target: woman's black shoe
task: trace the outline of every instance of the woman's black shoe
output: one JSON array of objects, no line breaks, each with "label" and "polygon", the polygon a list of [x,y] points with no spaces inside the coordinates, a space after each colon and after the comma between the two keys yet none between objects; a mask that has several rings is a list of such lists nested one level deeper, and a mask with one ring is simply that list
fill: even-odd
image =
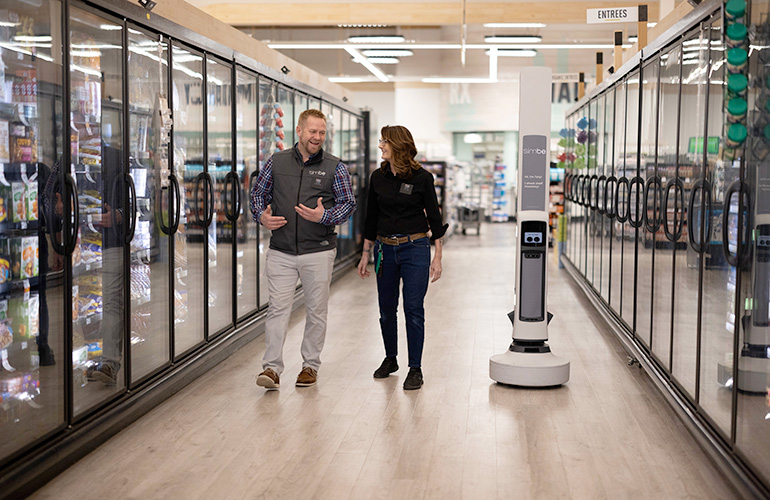
[{"label": "woman's black shoe", "polygon": [[386,357],[379,368],[374,372],[374,378],[388,378],[389,374],[394,372],[398,370],[399,368],[397,361],[395,357]]},{"label": "woman's black shoe", "polygon": [[412,367],[409,372],[403,386],[404,390],[412,390],[419,389],[423,384],[423,378],[422,373],[420,368],[416,368]]}]

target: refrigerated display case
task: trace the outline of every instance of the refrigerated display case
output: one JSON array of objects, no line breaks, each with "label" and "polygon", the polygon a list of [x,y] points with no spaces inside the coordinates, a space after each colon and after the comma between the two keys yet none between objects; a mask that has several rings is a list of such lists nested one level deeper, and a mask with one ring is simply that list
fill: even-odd
[{"label": "refrigerated display case", "polygon": [[[268,298],[263,262],[270,235],[253,219],[247,201],[258,171],[274,150],[293,146],[295,115],[309,106],[333,109],[337,126],[344,115],[361,121],[360,111],[216,41],[154,15],[132,2],[115,0],[105,3],[52,0],[2,3],[0,10],[0,435],[0,496],[23,497],[103,441],[261,332]],[[350,227],[348,244],[338,252],[338,271],[354,264],[360,227]],[[369,133],[358,127],[350,135]],[[354,140],[366,144],[368,136]]]},{"label": "refrigerated display case", "polygon": [[[726,4],[707,0],[654,41],[568,111],[564,126],[568,134],[583,119],[596,117],[606,134],[605,155],[615,160],[602,173],[599,167],[596,188],[590,187],[591,171],[589,159],[587,176],[575,162],[568,166],[567,198],[568,232],[566,267],[629,352],[630,361],[639,362],[656,381],[687,426],[719,458],[717,462],[746,496],[766,497],[770,491],[767,421],[770,384],[769,270],[765,264],[770,231],[765,214],[770,212],[767,167],[770,138],[770,109],[766,82],[769,73],[770,1],[731,0]],[[592,211],[611,222],[598,254],[594,252],[594,267],[585,264],[585,247],[591,255]],[[605,205],[594,196],[606,192]],[[597,290],[597,268],[602,272]]]},{"label": "refrigerated display case", "polygon": [[59,2],[50,0],[33,5],[20,3],[8,5],[0,12],[0,436],[0,464],[5,464],[42,439],[64,428],[68,420],[68,409],[64,389],[68,367],[64,329],[64,260],[57,247],[62,243],[62,207],[57,204],[54,186],[62,186],[64,171],[61,167],[65,146],[62,101],[62,43]]}]

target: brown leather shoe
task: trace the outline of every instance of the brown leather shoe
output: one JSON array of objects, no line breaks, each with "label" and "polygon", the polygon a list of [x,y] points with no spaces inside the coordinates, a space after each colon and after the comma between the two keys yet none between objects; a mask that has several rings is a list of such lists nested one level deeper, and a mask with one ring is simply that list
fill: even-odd
[{"label": "brown leather shoe", "polygon": [[317,381],[317,371],[309,367],[303,367],[297,378],[296,386],[301,387],[306,387],[314,385]]},{"label": "brown leather shoe", "polygon": [[256,382],[257,385],[265,388],[268,390],[275,390],[280,388],[279,379],[279,375],[273,370],[268,368],[258,375]]}]

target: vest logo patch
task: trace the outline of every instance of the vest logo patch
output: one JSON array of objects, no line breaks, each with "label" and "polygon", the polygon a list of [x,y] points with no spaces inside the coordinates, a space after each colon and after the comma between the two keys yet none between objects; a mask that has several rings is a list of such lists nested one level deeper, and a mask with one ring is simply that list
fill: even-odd
[{"label": "vest logo patch", "polygon": [[321,187],[322,185],[322,179],[318,178],[314,178],[313,181],[313,186],[317,187]]},{"label": "vest logo patch", "polygon": [[311,175],[315,175],[324,177],[326,176],[326,172],[322,170],[308,170],[308,174]]},{"label": "vest logo patch", "polygon": [[413,190],[414,185],[405,183],[402,183],[402,184],[400,188],[400,193],[402,194],[411,195]]}]

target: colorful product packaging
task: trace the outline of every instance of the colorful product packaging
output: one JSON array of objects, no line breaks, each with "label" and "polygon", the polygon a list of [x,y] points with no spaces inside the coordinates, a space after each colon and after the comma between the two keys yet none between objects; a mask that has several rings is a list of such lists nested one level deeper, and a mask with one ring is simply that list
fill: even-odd
[{"label": "colorful product packaging", "polygon": [[28,301],[24,300],[22,296],[14,296],[9,301],[9,308],[8,315],[12,322],[14,331],[14,337],[23,341],[31,336],[30,319]]},{"label": "colorful product packaging", "polygon": [[4,120],[0,120],[0,162],[10,162],[10,157],[9,126],[8,122]]},{"label": "colorful product packaging", "polygon": [[26,190],[27,217],[29,221],[35,221],[39,220],[38,205],[38,188],[36,183],[31,183],[27,185]]},{"label": "colorful product packaging", "polygon": [[22,182],[11,182],[12,206],[12,222],[23,222],[27,220],[26,205],[25,184]]}]

